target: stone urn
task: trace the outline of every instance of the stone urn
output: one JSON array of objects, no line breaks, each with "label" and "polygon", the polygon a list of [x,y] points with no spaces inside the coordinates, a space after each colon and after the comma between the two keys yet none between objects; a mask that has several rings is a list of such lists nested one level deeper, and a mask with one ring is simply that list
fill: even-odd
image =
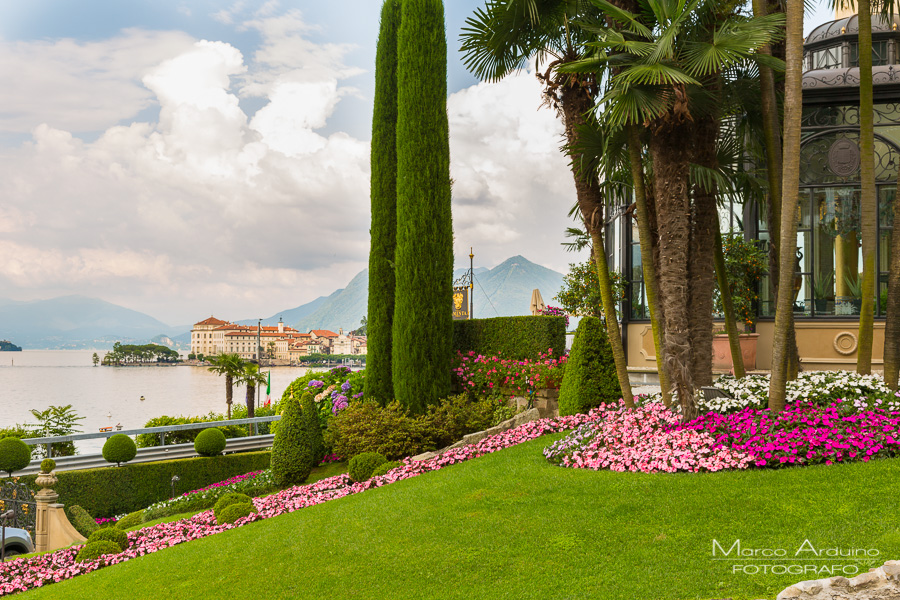
[{"label": "stone urn", "polygon": [[57,484],[58,480],[55,474],[52,470],[55,466],[55,462],[50,459],[48,464],[48,460],[42,461],[41,470],[34,482],[42,488],[35,496],[36,500],[43,502],[52,503],[58,499],[58,495],[52,488]]}]

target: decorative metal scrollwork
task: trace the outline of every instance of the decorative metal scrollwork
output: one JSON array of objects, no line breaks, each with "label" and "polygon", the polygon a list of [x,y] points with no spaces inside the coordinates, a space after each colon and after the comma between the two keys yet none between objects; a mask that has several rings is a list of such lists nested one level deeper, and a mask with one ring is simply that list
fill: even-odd
[{"label": "decorative metal scrollwork", "polygon": [[[859,68],[854,67],[838,69],[823,69],[808,71],[802,75],[802,88],[806,90],[825,89],[847,87],[858,87],[860,81]],[[873,67],[873,85],[900,82],[900,75],[893,65]]]},{"label": "decorative metal scrollwork", "polygon": [[28,530],[34,537],[36,521],[36,504],[33,491],[25,484],[12,480],[0,481],[0,512],[14,510],[14,517],[11,526]]},{"label": "decorative metal scrollwork", "polygon": [[[849,131],[838,131],[819,135],[806,141],[801,149],[801,164],[805,166],[801,171],[801,185],[822,184],[836,184],[843,185],[859,181],[859,168],[851,169],[840,161],[830,161],[828,156],[835,157],[834,146],[853,144],[858,149],[859,143],[859,136],[857,132]],[[880,136],[875,136],[875,173],[877,181],[895,181],[900,163],[900,152],[890,143]]]}]

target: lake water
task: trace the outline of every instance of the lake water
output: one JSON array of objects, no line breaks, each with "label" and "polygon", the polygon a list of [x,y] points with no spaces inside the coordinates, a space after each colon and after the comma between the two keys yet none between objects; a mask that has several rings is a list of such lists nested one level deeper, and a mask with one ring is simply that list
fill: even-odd
[{"label": "lake water", "polygon": [[[52,405],[72,404],[75,411],[85,419],[80,422],[82,432],[96,432],[102,427],[122,424],[124,429],[141,428],[151,418],[163,415],[176,416],[205,415],[212,411],[225,414],[225,378],[210,372],[206,367],[181,366],[114,367],[92,366],[92,350],[27,350],[20,352],[0,352],[0,427],[36,422],[29,409],[43,410]],[[272,367],[271,372],[271,398],[278,399],[293,380],[310,370],[305,367]],[[100,452],[104,439],[78,442],[79,453]],[[234,386],[234,403],[245,403],[246,388]],[[265,387],[260,392],[261,403],[265,401]],[[98,355],[103,356],[106,351],[97,351]]]}]

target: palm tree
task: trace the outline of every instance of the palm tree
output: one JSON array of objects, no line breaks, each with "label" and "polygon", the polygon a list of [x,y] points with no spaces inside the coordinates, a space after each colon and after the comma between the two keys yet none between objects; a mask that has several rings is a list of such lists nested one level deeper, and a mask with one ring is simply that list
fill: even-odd
[{"label": "palm tree", "polygon": [[573,26],[573,19],[596,14],[596,9],[583,0],[552,0],[548,2],[533,0],[487,0],[484,8],[476,10],[475,15],[467,19],[461,38],[466,67],[482,80],[498,81],[536,57],[539,78],[545,86],[545,102],[558,111],[564,124],[579,209],[587,231],[591,238],[609,340],[612,348],[619,382],[626,403],[633,405],[633,397],[627,371],[627,362],[617,319],[603,240],[605,198],[596,174],[582,168],[582,157],[579,151],[581,130],[586,124],[599,88],[597,78],[592,74],[563,74],[559,67],[583,58],[582,42],[587,39],[583,31]]},{"label": "palm tree", "polygon": [[267,383],[267,379],[266,374],[260,372],[258,363],[246,363],[243,370],[237,377],[238,384],[247,386],[246,397],[246,403],[248,414],[248,418],[255,418],[255,401],[256,387]]},{"label": "palm tree", "polygon": [[239,377],[244,372],[245,362],[238,354],[222,354],[215,357],[212,361],[212,365],[208,370],[219,375],[225,375],[226,393],[227,415],[228,419],[231,419],[231,408],[233,396],[233,387],[235,382],[235,378]]},{"label": "palm tree", "polygon": [[[659,243],[659,285],[664,325],[663,349],[674,388],[678,394],[685,419],[696,414],[695,387],[711,380],[711,335],[712,289],[715,284],[713,262],[717,193],[715,180],[705,182],[692,175],[693,164],[703,173],[715,169],[723,72],[749,59],[757,48],[778,34],[780,17],[745,18],[732,6],[709,0],[638,0],[636,12],[627,11],[605,0],[592,0],[606,19],[580,25],[597,34],[592,57],[563,68],[573,72],[599,72],[606,69],[610,76],[608,91],[602,100],[613,125],[632,126],[644,124],[649,127],[649,154],[652,165]],[[608,21],[618,23],[618,30],[604,26]]]},{"label": "palm tree", "polygon": [[803,19],[804,3],[791,1],[786,7],[786,59],[784,137],[781,230],[779,261],[779,280],[776,305],[771,376],[769,394],[769,409],[779,413],[785,406],[788,369],[790,330],[792,326],[793,304],[793,282],[794,258],[797,240],[797,214],[799,190],[799,175],[800,137],[802,110],[802,69]]}]

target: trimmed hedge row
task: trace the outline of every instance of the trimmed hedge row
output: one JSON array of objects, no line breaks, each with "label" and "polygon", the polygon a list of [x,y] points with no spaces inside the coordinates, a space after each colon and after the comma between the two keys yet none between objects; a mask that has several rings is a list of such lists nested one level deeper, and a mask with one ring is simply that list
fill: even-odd
[{"label": "trimmed hedge row", "polygon": [[557,358],[565,352],[566,342],[566,325],[564,316],[517,316],[467,320],[458,320],[453,322],[453,350],[465,353],[472,351],[484,355],[498,355],[508,358],[523,360],[528,359],[533,360],[552,349],[552,357]]},{"label": "trimmed hedge row", "polygon": [[[271,454],[268,450],[232,454],[214,457],[203,457],[146,463],[127,464],[116,468],[103,468],[56,472],[58,482],[54,489],[61,496],[59,501],[69,506],[79,505],[95,518],[110,517],[139,510],[171,496],[171,479],[175,474],[180,478],[176,485],[176,494],[201,488],[237,475],[268,468]],[[35,484],[36,474],[19,478],[37,491],[40,487]]]}]

